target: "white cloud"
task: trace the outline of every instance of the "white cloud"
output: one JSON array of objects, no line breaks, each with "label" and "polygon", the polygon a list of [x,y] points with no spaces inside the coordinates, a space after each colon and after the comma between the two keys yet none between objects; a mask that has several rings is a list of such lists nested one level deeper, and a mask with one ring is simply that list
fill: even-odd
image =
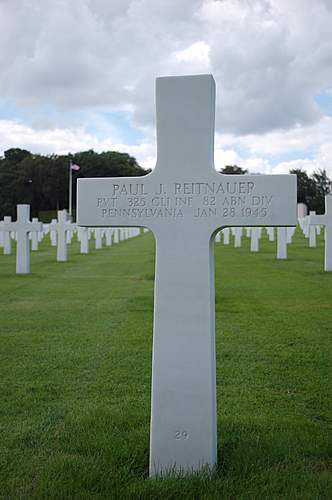
[{"label": "white cloud", "polygon": [[276,130],[262,134],[250,134],[240,137],[230,136],[225,136],[225,140],[231,143],[235,143],[243,145],[253,154],[261,153],[267,155],[274,155],[280,153],[286,153],[294,151],[303,151],[310,150],[314,147],[322,146],[324,144],[330,142],[332,131],[332,117],[324,116],[317,123],[304,126],[299,125],[287,130]]},{"label": "white cloud", "polygon": [[236,133],[261,132],[315,122],[321,113],[313,98],[323,86],[330,86],[332,75],[332,12],[322,0],[304,0],[292,2],[277,0],[253,0],[246,2],[239,0],[184,0],[180,2],[173,0],[134,0],[130,1],[116,0],[44,0],[16,1],[0,3],[1,50],[0,59],[3,69],[0,78],[0,87],[2,94],[35,107],[45,103],[66,109],[112,107],[118,109],[130,106],[134,108],[136,122],[150,126],[153,120],[153,92],[154,78],[159,75],[211,71],[217,79],[219,99],[218,116],[219,131]]},{"label": "white cloud", "polygon": [[[290,131],[286,134],[279,133],[269,133],[264,137],[259,135],[243,136],[239,138],[234,136],[217,134],[215,144],[215,166],[218,171],[226,165],[236,164],[247,169],[252,173],[278,174],[283,173],[288,173],[290,169],[301,168],[312,174],[317,169],[326,169],[332,178],[332,167],[330,159],[332,155],[332,144],[328,139],[332,133],[332,118],[324,119],[315,126],[308,126],[303,133],[303,140],[306,146],[315,146],[316,150],[312,158],[300,157],[294,160],[282,161],[276,164],[272,164],[268,153],[280,153],[292,151],[292,144],[298,144],[298,130]],[[149,134],[144,141],[134,145],[121,141],[117,135],[109,135],[102,140],[95,134],[86,132],[83,128],[56,128],[37,130],[24,124],[8,120],[0,120],[0,144],[6,144],[5,150],[11,147],[21,147],[36,153],[50,154],[55,153],[64,154],[71,152],[93,149],[98,152],[112,150],[126,152],[135,157],[144,168],[154,168],[156,161],[156,145],[154,133]],[[249,150],[249,155],[242,155],[233,148],[240,146]]]},{"label": "white cloud", "polygon": [[[325,116],[317,123],[305,126],[299,126],[285,131],[281,130],[277,130],[263,134],[251,134],[240,136],[229,134],[218,134],[216,140],[217,149],[227,150],[229,148],[240,147],[248,153],[242,157],[239,154],[233,163],[237,162],[251,171],[258,171],[268,173],[288,173],[290,169],[297,168],[301,168],[306,170],[310,173],[318,169],[326,169],[332,177],[332,166],[331,162],[332,152],[332,144],[330,139],[332,136],[332,117]],[[298,151],[298,159],[280,162],[276,165],[271,165],[270,157],[290,154]]]},{"label": "white cloud", "polygon": [[[281,161],[277,167],[268,156],[298,152],[297,161],[311,170],[316,164],[328,166],[330,147],[331,119],[316,102],[315,97],[324,91],[327,97],[331,91],[332,71],[332,3],[326,0],[201,0],[4,0],[0,4],[0,96],[31,117],[24,123],[23,113],[18,127],[28,127],[11,136],[12,128],[2,138],[3,150],[20,140],[34,149],[53,151],[58,149],[97,148],[117,144],[128,148],[115,122],[105,120],[104,114],[113,111],[130,111],[132,124],[144,132],[145,138],[140,145],[135,146],[140,161],[151,166],[154,156],[154,82],[155,76],[212,72],[217,82],[217,138],[216,161],[228,163],[241,162],[252,170],[274,171],[286,168],[289,162]],[[8,119],[14,128],[13,117],[0,115],[0,119]],[[104,133],[86,133],[91,127]],[[247,154],[239,155],[239,148],[245,148]]]},{"label": "white cloud", "polygon": [[175,52],[175,57],[176,61],[180,62],[191,63],[197,65],[209,66],[210,62],[209,57],[210,47],[206,42],[200,41],[191,45],[185,49]]},{"label": "white cloud", "polygon": [[54,153],[61,154],[92,149],[98,152],[110,150],[126,152],[138,159],[141,165],[145,168],[153,168],[155,165],[155,148],[152,140],[149,142],[143,142],[138,145],[130,145],[120,142],[110,137],[101,140],[96,135],[87,133],[83,128],[69,129],[63,128],[36,130],[26,125],[8,120],[0,120],[0,144],[6,144],[6,147],[0,150],[0,154],[3,154],[6,149],[18,147],[29,150],[34,153],[46,154],[50,154]]}]

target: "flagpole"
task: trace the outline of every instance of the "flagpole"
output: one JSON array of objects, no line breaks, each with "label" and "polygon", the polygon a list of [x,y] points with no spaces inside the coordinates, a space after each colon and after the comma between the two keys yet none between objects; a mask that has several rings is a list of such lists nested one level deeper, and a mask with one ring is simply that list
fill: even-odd
[{"label": "flagpole", "polygon": [[69,168],[69,217],[71,221],[72,211],[72,162],[70,159]]}]

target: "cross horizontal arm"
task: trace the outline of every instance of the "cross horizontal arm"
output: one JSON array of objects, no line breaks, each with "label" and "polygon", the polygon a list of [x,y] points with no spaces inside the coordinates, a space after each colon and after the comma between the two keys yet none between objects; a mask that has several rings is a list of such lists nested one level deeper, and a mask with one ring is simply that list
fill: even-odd
[{"label": "cross horizontal arm", "polygon": [[17,223],[11,222],[1,222],[0,229],[2,231],[9,231],[7,232],[15,231],[15,224]]},{"label": "cross horizontal arm", "polygon": [[49,224],[49,229],[53,231],[59,232],[60,231],[68,231],[72,229],[71,223],[68,221],[64,222],[54,222]]},{"label": "cross horizontal arm", "polygon": [[30,232],[37,232],[42,231],[42,223],[40,222],[32,222],[28,224],[27,231]]},{"label": "cross horizontal arm", "polygon": [[16,232],[19,230],[27,232],[25,233],[33,232],[37,232],[42,230],[42,223],[22,222],[18,221],[18,222],[3,223],[3,226],[1,226],[1,230],[6,231],[11,231]]},{"label": "cross horizontal arm", "polygon": [[296,176],[288,175],[265,176],[225,175],[210,171],[189,177],[178,174],[170,177],[167,171],[160,170],[143,177],[78,179],[78,224],[82,226],[145,226],[155,231],[165,224],[170,225],[193,224],[198,227],[203,226],[211,233],[220,227],[231,226],[269,226],[296,225],[296,200],[294,196],[296,189]]},{"label": "cross horizontal arm", "polygon": [[308,224],[311,225],[325,225],[327,220],[326,215],[309,215],[309,220]]}]

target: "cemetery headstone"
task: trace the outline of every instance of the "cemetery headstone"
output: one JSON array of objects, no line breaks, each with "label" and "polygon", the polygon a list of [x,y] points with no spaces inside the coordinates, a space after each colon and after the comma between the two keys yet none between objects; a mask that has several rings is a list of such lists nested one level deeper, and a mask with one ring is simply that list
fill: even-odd
[{"label": "cemetery headstone", "polygon": [[117,229],[114,229],[114,233],[113,233],[114,235],[113,240],[115,244],[118,243],[119,243],[119,228],[115,228]]},{"label": "cemetery headstone", "polygon": [[325,195],[325,215],[309,215],[309,226],[314,225],[321,225],[325,227],[325,249],[324,270],[328,272],[332,271],[332,194]]},{"label": "cemetery headstone", "polygon": [[97,228],[94,230],[95,238],[95,249],[101,249],[102,247],[102,241],[103,231],[101,228]]},{"label": "cemetery headstone", "polygon": [[[32,251],[36,251],[38,250],[39,236],[40,230],[39,232],[33,231],[31,234],[31,249]],[[34,217],[32,219],[33,224],[34,223],[39,223],[39,222],[38,218]]]},{"label": "cemetery headstone", "polygon": [[251,235],[250,248],[251,252],[258,252],[259,250],[259,240],[261,236],[261,228],[259,227],[254,227],[252,228],[251,229]]},{"label": "cemetery headstone", "polygon": [[52,226],[53,228],[56,226],[54,226],[57,222],[57,219],[52,219],[50,224],[49,227],[49,232],[50,236],[51,246],[57,246],[57,233],[56,229],[52,229]]},{"label": "cemetery headstone", "polygon": [[88,229],[85,227],[80,227],[78,231],[78,233],[80,244],[80,253],[83,254],[88,254],[89,252],[89,246]]},{"label": "cemetery headstone", "polygon": [[30,233],[40,231],[42,227],[41,223],[34,223],[30,222],[30,205],[19,204],[17,207],[17,221],[4,223],[4,229],[7,231],[15,231],[17,244],[16,253],[16,274],[26,274],[30,273],[30,259],[29,236]]},{"label": "cemetery headstone", "polygon": [[242,237],[243,231],[242,227],[234,227],[232,229],[234,236],[234,248],[240,248],[242,244]]},{"label": "cemetery headstone", "polygon": [[[316,230],[316,226],[312,225],[309,224],[309,247],[312,248],[316,248],[317,244],[316,239],[317,232]],[[312,217],[316,215],[316,212],[314,211],[310,211],[308,215]]]},{"label": "cemetery headstone", "polygon": [[291,244],[292,243],[292,239],[296,229],[296,227],[287,227],[286,230],[286,240],[287,244]]},{"label": "cemetery headstone", "polygon": [[274,241],[274,227],[267,227],[266,229],[269,241]]},{"label": "cemetery headstone", "polygon": [[107,246],[111,246],[112,245],[112,241],[113,229],[111,228],[107,228],[106,231],[106,244]]},{"label": "cemetery headstone", "polygon": [[[11,231],[9,230],[4,230],[2,231],[3,235],[3,251],[4,255],[11,255],[12,251],[11,236]],[[5,216],[3,222],[3,227],[5,227],[5,225],[9,224],[13,221],[12,220],[11,216]]]},{"label": "cemetery headstone", "polygon": [[280,227],[280,225],[277,229],[277,259],[287,259],[287,238],[286,227]]},{"label": "cemetery headstone", "polygon": [[215,85],[212,75],[199,76],[158,78],[156,88],[157,114],[157,143],[158,157],[155,169],[145,177],[78,179],[77,205],[78,225],[92,227],[125,226],[144,226],[153,231],[156,239],[156,275],[155,284],[151,427],[150,440],[150,476],[171,470],[190,472],[216,463],[217,454],[215,346],[215,310],[213,242],[215,232],[226,226],[296,225],[296,177],[287,175],[266,176],[262,175],[223,175],[216,172],[213,161],[215,94]]},{"label": "cemetery headstone", "polygon": [[308,213],[308,208],[306,204],[302,203],[298,203],[297,206],[297,217],[300,218],[306,217]]},{"label": "cemetery headstone", "polygon": [[68,218],[66,210],[59,210],[58,213],[58,218],[57,222],[50,223],[50,230],[56,232],[57,246],[57,262],[65,262],[68,260],[67,237],[67,232],[71,230],[71,224]]},{"label": "cemetery headstone", "polygon": [[224,245],[229,245],[230,243],[230,229],[231,228],[227,227],[222,230],[223,236],[223,241]]}]

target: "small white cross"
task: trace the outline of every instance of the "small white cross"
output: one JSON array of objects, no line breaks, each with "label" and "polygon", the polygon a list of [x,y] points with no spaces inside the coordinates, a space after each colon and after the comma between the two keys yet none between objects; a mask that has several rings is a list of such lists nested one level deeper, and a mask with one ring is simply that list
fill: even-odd
[{"label": "small white cross", "polygon": [[42,227],[42,223],[34,223],[30,222],[30,206],[21,204],[17,206],[17,222],[3,222],[3,231],[15,231],[16,233],[17,244],[16,257],[16,274],[26,274],[30,273],[30,263],[29,240],[29,233],[41,231]]},{"label": "small white cross", "polygon": [[10,255],[12,251],[11,236],[11,230],[6,230],[5,228],[5,224],[6,226],[12,222],[12,220],[11,216],[4,216],[4,219],[2,223],[1,221],[0,228],[1,233],[2,231],[3,237],[3,251],[4,255]]},{"label": "small white cross", "polygon": [[332,271],[332,194],[325,195],[325,214],[321,215],[309,215],[309,226],[314,225],[321,225],[325,226],[325,257],[324,270],[329,272]]},{"label": "small white cross", "polygon": [[67,212],[66,210],[58,211],[58,221],[50,223],[50,230],[56,232],[57,238],[57,262],[65,262],[68,260],[67,241],[67,232],[71,230],[71,224],[68,220]]}]

